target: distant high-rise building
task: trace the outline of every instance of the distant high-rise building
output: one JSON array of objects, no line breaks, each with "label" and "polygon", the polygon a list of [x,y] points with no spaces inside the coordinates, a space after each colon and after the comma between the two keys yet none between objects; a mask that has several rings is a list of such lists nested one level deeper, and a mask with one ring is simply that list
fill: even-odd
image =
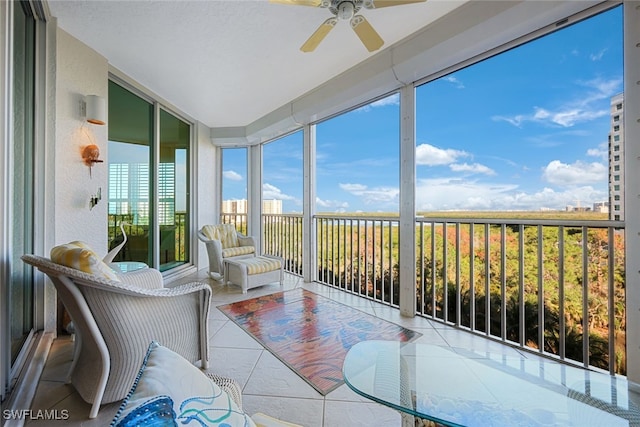
[{"label": "distant high-rise building", "polygon": [[263,200],[263,214],[281,214],[282,212],[282,200],[276,199],[271,199],[269,200]]},{"label": "distant high-rise building", "polygon": [[222,203],[222,213],[246,214],[248,210],[247,207],[247,199],[238,199],[236,200],[224,200]]},{"label": "distant high-rise building", "polygon": [[611,118],[610,131],[608,137],[609,165],[609,220],[624,220],[624,151],[623,106],[623,94],[621,93],[612,97],[610,106]]},{"label": "distant high-rise building", "polygon": [[[238,200],[224,200],[222,203],[222,214],[246,214],[248,211],[248,204],[246,199],[240,199]],[[265,214],[282,214],[282,200],[274,199],[270,199],[268,200],[263,200],[262,213]]]}]

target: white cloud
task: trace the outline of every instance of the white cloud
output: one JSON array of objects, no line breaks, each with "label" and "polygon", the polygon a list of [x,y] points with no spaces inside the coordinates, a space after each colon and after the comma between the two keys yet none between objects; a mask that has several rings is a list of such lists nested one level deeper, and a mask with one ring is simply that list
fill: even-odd
[{"label": "white cloud", "polygon": [[579,123],[588,122],[601,117],[609,115],[609,110],[593,110],[582,108],[566,108],[556,111],[550,111],[542,108],[534,107],[534,113],[527,115],[517,115],[512,117],[494,116],[492,120],[501,121],[505,121],[515,126],[520,127],[526,122],[546,123],[563,127],[571,127]]},{"label": "white cloud", "polygon": [[239,181],[243,180],[243,177],[241,175],[234,171],[230,170],[226,171],[223,171],[223,176],[226,180],[227,179],[235,181]]},{"label": "white cloud", "polygon": [[357,109],[354,111],[363,112],[369,112],[372,108],[388,106],[389,105],[399,105],[399,95],[400,94],[396,93],[389,96],[373,102]]},{"label": "white cloud", "polygon": [[395,187],[380,187],[370,188],[362,184],[339,184],[340,188],[341,189],[361,199],[364,204],[369,205],[388,206],[392,205],[396,206],[400,195],[400,190]]},{"label": "white cloud", "polygon": [[329,210],[333,210],[336,212],[346,212],[349,206],[347,202],[343,202],[335,200],[323,200],[316,196],[316,205],[321,208]]},{"label": "white cloud", "polygon": [[589,56],[589,57],[591,61],[600,61],[603,57],[607,50],[606,48],[599,51],[600,52],[592,53]]},{"label": "white cloud", "polygon": [[565,164],[558,160],[553,160],[544,168],[542,178],[549,183],[560,186],[571,186],[582,185],[592,183],[599,183],[606,182],[608,173],[607,167],[603,164],[598,162],[588,163],[578,161],[572,164]]},{"label": "white cloud", "polygon": [[578,199],[585,206],[598,201],[606,200],[608,196],[606,191],[597,190],[590,186],[577,187],[560,191],[548,187],[531,193],[521,190],[516,184],[489,184],[470,180],[446,179],[424,179],[416,182],[416,210],[421,211],[450,210],[539,210],[543,208],[562,210],[568,205],[575,205]]},{"label": "white cloud", "polygon": [[461,172],[476,173],[488,175],[496,175],[496,172],[487,166],[476,163],[471,164],[465,163],[459,164],[455,163],[449,165],[450,169],[454,172]]},{"label": "white cloud", "polygon": [[511,184],[504,184],[494,185],[484,184],[471,180],[464,180],[449,178],[443,178],[439,179],[421,179],[416,182],[416,206],[417,210],[429,211],[432,210],[485,210],[493,209],[493,204],[498,197],[503,197],[505,193],[515,190],[518,186]]},{"label": "white cloud", "polygon": [[455,162],[462,157],[470,157],[470,154],[464,151],[449,149],[442,149],[429,144],[424,143],[416,146],[416,165],[423,165],[431,166],[442,165],[447,165]]},{"label": "white cloud", "polygon": [[394,204],[397,202],[399,195],[399,189],[392,187],[381,187],[369,188],[368,186],[361,184],[352,184],[348,183],[344,184],[340,183],[339,187],[343,190],[355,196],[360,197],[365,204],[370,205],[377,205]]},{"label": "white cloud", "polygon": [[452,84],[458,89],[464,89],[465,87],[463,83],[454,76],[453,75],[449,75],[449,76],[444,77],[444,80]]},{"label": "white cloud", "polygon": [[389,96],[376,101],[370,104],[373,107],[377,107],[389,105],[399,105],[399,93],[396,93]]},{"label": "white cloud", "polygon": [[342,184],[343,183],[339,184],[340,188],[348,192],[354,193],[359,192],[366,190],[367,186],[360,184],[352,184],[348,183]]},{"label": "white cloud", "polygon": [[282,193],[281,189],[268,183],[264,183],[262,189],[263,187],[263,198],[266,199],[289,200],[295,201],[297,199],[293,196]]},{"label": "white cloud", "polygon": [[564,127],[571,127],[579,123],[588,122],[609,115],[609,110],[596,107],[593,104],[604,99],[608,99],[617,93],[621,91],[622,81],[621,77],[607,80],[599,78],[589,80],[576,82],[577,85],[585,87],[586,91],[581,92],[575,99],[553,109],[533,106],[533,112],[526,114],[518,114],[510,116],[494,116],[492,119],[496,121],[504,121],[513,125],[519,127],[528,122]]},{"label": "white cloud", "polygon": [[606,142],[602,142],[597,148],[588,149],[587,151],[587,155],[592,157],[596,157],[600,159],[604,162],[607,162],[609,153],[608,152],[608,145]]}]

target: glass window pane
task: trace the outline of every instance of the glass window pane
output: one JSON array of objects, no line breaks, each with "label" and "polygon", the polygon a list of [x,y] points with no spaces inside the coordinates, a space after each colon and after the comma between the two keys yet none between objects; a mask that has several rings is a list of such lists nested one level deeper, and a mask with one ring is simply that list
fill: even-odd
[{"label": "glass window pane", "polygon": [[19,257],[24,253],[33,253],[33,159],[34,138],[33,131],[34,109],[34,82],[35,22],[17,2],[14,9],[14,71],[13,90],[14,94],[13,137],[13,202],[11,207],[12,233],[11,251],[12,255],[8,305],[10,321],[11,351],[11,363],[13,364],[33,326],[33,282],[32,269],[24,264]]},{"label": "glass window pane", "polygon": [[161,109],[160,116],[160,161],[158,175],[158,222],[160,229],[160,270],[164,271],[186,263],[189,259],[189,197],[189,165],[190,125],[165,111]]},{"label": "glass window pane", "polygon": [[222,162],[223,171],[222,194],[221,223],[232,223],[236,225],[236,229],[243,233],[247,232],[247,148],[234,148],[232,149],[223,149]]},{"label": "glass window pane", "polygon": [[109,249],[113,248],[122,241],[119,225],[124,222],[128,241],[113,261],[137,261],[153,265],[152,251],[153,231],[152,211],[151,162],[151,150],[153,138],[153,105],[113,82],[109,82],[109,141],[108,145],[109,173],[108,209],[109,217]]},{"label": "glass window pane", "polygon": [[416,93],[416,153],[417,157],[416,206],[418,213],[451,210],[476,211],[564,211],[582,206],[591,208],[598,202],[608,202],[608,137],[614,117],[612,99],[623,90],[622,9],[618,7],[418,87]]},{"label": "glass window pane", "polygon": [[357,109],[330,119],[317,125],[316,129],[317,141],[317,190],[316,209],[317,213],[348,212],[388,212],[397,213],[399,209],[399,128],[400,121],[399,96],[397,93]]},{"label": "glass window pane", "polygon": [[263,146],[263,182],[262,186],[263,202],[263,214],[298,213],[302,213],[303,193],[303,133],[300,131],[278,139]]}]

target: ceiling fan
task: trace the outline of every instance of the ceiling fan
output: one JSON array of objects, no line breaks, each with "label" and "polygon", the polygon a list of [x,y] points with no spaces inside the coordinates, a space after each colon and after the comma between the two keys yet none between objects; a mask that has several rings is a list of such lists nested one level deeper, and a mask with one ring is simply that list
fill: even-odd
[{"label": "ceiling fan", "polygon": [[364,16],[356,14],[363,8],[368,9],[374,9],[407,4],[423,2],[427,0],[269,0],[273,3],[318,7],[323,8],[328,8],[334,16],[326,20],[320,26],[301,47],[300,50],[304,52],[313,52],[339,20],[349,20],[352,28],[369,52],[372,52],[380,48],[384,43],[384,41],[367,20]]}]

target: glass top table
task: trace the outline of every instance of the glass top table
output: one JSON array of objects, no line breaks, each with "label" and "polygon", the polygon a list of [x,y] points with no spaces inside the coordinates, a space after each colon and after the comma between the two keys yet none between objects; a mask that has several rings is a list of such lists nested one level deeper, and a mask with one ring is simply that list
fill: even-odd
[{"label": "glass top table", "polygon": [[109,264],[112,269],[118,273],[127,273],[144,269],[149,268],[147,264],[142,262],[132,261],[121,261],[119,262],[113,262]]},{"label": "glass top table", "polygon": [[447,426],[608,426],[640,426],[639,394],[635,384],[630,383],[624,378],[591,371],[540,358],[528,358],[516,352],[508,355],[432,345],[389,341],[364,341],[353,346],[346,355],[343,367],[344,379],[348,386],[360,395],[403,412]]}]

